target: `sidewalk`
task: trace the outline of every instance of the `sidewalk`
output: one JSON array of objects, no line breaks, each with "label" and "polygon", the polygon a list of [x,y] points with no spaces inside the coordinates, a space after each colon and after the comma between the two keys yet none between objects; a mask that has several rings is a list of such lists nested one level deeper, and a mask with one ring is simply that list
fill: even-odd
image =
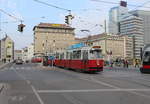
[{"label": "sidewalk", "polygon": [[128,68],[124,68],[123,66],[118,67],[120,66],[112,66],[114,67],[108,66],[104,66],[104,68],[109,69],[128,69],[135,70],[139,70],[139,68],[135,68],[134,66],[129,66]]}]

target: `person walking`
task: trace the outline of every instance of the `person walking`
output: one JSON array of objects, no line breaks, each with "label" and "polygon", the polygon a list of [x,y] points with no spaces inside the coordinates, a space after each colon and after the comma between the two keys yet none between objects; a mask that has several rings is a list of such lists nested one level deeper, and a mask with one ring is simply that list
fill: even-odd
[{"label": "person walking", "polygon": [[128,60],[125,60],[126,69],[127,67],[128,69],[129,64]]},{"label": "person walking", "polygon": [[114,63],[113,60],[110,60],[110,65],[112,68]]},{"label": "person walking", "polygon": [[139,68],[139,60],[137,58],[135,61],[135,69],[136,67]]}]

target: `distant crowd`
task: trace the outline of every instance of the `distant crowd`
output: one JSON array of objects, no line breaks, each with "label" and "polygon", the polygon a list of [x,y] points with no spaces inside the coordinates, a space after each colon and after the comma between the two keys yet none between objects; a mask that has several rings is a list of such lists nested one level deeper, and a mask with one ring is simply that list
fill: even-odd
[{"label": "distant crowd", "polygon": [[115,60],[110,59],[112,60],[108,61],[105,61],[105,66],[116,67],[114,66],[118,67],[122,67],[127,68],[130,66],[134,66],[135,68],[139,68],[141,63],[139,59],[135,59],[133,62],[129,61],[126,59],[119,59],[119,58]]}]

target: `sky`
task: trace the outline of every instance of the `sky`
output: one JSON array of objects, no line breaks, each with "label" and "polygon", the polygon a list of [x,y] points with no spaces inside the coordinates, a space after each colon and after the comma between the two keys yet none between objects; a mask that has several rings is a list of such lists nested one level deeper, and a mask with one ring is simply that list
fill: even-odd
[{"label": "sky", "polygon": [[[15,45],[15,49],[20,49],[25,47],[33,43],[33,27],[37,25],[41,22],[46,23],[58,23],[63,24],[65,20],[65,16],[68,15],[68,11],[61,10],[41,4],[32,0],[0,0],[0,9],[1,9],[14,16],[23,20],[23,24],[27,25],[26,26],[23,33],[18,32],[17,26],[21,23],[19,21],[12,18],[1,12],[0,13],[0,27],[2,31],[0,31],[0,38],[3,38],[6,34],[12,38],[13,41],[14,39]],[[75,33],[77,38],[78,37],[83,37],[88,35],[89,34],[97,34],[102,33],[104,32],[104,28],[99,25],[104,25],[105,18],[108,24],[108,13],[109,9],[115,6],[119,6],[116,4],[108,4],[100,2],[97,2],[100,0],[41,0],[41,1],[58,6],[64,8],[72,10],[72,14],[73,14],[75,18],[72,22],[72,27],[76,28]],[[129,5],[130,4],[139,5],[149,6],[150,7],[150,2],[147,1],[149,0],[124,0],[127,1]],[[119,3],[120,0],[102,0],[105,1],[114,2]],[[80,30],[82,30],[85,29],[90,30],[90,33],[81,32]],[[133,10],[137,7],[132,7],[128,6],[129,10]],[[150,10],[150,8],[144,8],[141,7],[137,9],[139,9]]]}]

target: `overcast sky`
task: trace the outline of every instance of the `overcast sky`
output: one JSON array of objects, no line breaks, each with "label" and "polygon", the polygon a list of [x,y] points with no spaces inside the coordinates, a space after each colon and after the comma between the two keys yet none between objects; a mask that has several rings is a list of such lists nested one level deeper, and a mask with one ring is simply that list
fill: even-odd
[{"label": "overcast sky", "polygon": [[[64,18],[68,13],[68,12],[51,7],[38,3],[33,0],[0,0],[0,8],[13,15],[24,20],[24,23],[26,26],[23,33],[19,33],[17,30],[17,26],[20,22],[15,23],[11,22],[16,20],[0,12],[1,16],[1,26],[0,26],[2,30],[0,33],[0,37],[2,38],[5,36],[5,32],[6,33],[14,40],[16,49],[20,49],[26,46],[27,46],[33,42],[33,27],[41,22],[52,23],[64,23]],[[91,34],[98,34],[104,32],[104,28],[99,26],[94,25],[99,24],[103,25],[105,19],[108,20],[108,13],[109,9],[115,6],[119,6],[116,4],[108,4],[100,2],[95,2],[99,0],[40,0],[54,5],[55,5],[59,6],[63,8],[70,9],[72,10],[72,14],[76,17],[74,18],[72,26],[76,28],[76,37],[82,37],[87,35],[89,33],[81,33],[80,30],[85,29],[89,29],[91,32]],[[141,5],[145,2],[145,7],[149,6],[150,4],[147,0],[127,0],[128,4]],[[104,0],[102,1],[107,1],[119,3],[120,0]],[[134,7],[129,7],[128,6],[129,10],[133,10],[136,8]],[[144,9],[149,10],[150,8],[137,8],[140,9]],[[2,23],[4,22],[10,22],[8,23]]]}]

